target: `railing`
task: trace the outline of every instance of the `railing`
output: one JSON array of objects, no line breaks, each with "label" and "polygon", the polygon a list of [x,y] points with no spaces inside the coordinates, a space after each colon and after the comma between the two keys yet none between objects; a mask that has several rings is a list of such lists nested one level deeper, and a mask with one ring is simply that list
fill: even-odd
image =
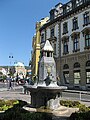
[{"label": "railing", "polygon": [[82,5],[84,5],[88,3],[89,1],[90,3],[90,0],[83,0],[79,1],[79,2],[74,4],[74,7],[71,0],[70,2],[69,2],[65,4],[61,7],[63,10],[64,11],[60,13],[56,16],[58,17],[66,14],[78,7]]},{"label": "railing", "polygon": [[68,94],[68,99],[73,98],[71,99],[77,100],[90,102],[90,91],[85,91],[71,90],[64,90],[62,96],[63,97],[67,97],[67,96],[63,94],[66,93]]}]

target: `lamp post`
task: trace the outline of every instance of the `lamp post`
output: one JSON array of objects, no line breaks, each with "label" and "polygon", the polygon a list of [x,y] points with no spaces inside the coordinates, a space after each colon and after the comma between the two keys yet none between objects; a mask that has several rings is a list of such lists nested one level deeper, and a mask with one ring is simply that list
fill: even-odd
[{"label": "lamp post", "polygon": [[13,55],[9,55],[10,64],[9,69],[10,78],[11,78],[13,70],[12,65],[12,63]]},{"label": "lamp post", "polygon": [[13,59],[13,55],[11,55],[9,56],[10,62],[10,67],[12,63],[11,60]]}]

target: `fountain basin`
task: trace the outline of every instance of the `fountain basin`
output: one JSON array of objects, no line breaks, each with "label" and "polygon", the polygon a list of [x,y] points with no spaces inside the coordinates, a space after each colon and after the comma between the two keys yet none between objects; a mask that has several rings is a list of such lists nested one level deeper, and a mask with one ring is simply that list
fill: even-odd
[{"label": "fountain basin", "polygon": [[23,87],[28,90],[29,92],[30,90],[31,99],[31,103],[32,107],[37,108],[39,108],[43,106],[46,108],[52,109],[50,110],[57,109],[59,106],[60,108],[60,96],[62,91],[68,88],[65,86],[59,86],[57,85],[53,87],[54,86],[42,86],[44,85],[39,86],[41,85],[35,86],[28,85]]}]

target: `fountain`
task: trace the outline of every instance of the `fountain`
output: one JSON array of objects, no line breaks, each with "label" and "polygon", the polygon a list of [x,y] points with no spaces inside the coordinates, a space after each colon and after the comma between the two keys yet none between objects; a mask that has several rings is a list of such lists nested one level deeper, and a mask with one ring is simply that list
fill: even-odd
[{"label": "fountain", "polygon": [[34,85],[28,85],[24,86],[29,92],[30,90],[31,100],[31,106],[34,108],[39,108],[44,106],[44,108],[49,108],[51,110],[57,110],[60,106],[60,93],[64,90],[68,88],[65,86],[59,86],[57,85],[56,74],[56,67],[55,62],[53,56],[53,49],[49,41],[47,39],[46,41],[43,48],[41,50],[41,58],[39,64],[39,78]]}]

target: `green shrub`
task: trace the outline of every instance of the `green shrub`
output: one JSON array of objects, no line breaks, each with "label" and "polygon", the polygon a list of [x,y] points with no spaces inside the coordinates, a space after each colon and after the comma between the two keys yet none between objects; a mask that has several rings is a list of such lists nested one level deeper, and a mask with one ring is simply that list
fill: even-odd
[{"label": "green shrub", "polygon": [[8,109],[13,107],[15,104],[19,104],[19,101],[17,100],[5,100],[7,101],[3,100],[0,100],[0,111],[4,111],[8,110]]},{"label": "green shrub", "polygon": [[79,102],[80,101],[74,101],[64,100],[66,101],[62,100],[61,99],[60,104],[67,107],[75,107],[79,108],[79,112],[88,112],[90,109],[89,107],[87,107]]},{"label": "green shrub", "polygon": [[69,119],[70,120],[90,120],[90,111],[86,112],[80,113],[72,113]]},{"label": "green shrub", "polygon": [[6,103],[5,104],[8,106],[13,106],[14,104],[18,104],[20,102],[17,100],[8,100],[4,102]]},{"label": "green shrub", "polygon": [[4,100],[0,100],[0,107],[4,106],[5,105],[5,101]]},{"label": "green shrub", "polygon": [[67,107],[78,107],[80,103],[79,101],[74,101],[64,100],[60,100],[60,104]]},{"label": "green shrub", "polygon": [[89,110],[89,108],[82,104],[80,104],[79,107],[79,112],[88,112]]},{"label": "green shrub", "polygon": [[52,116],[50,114],[37,112],[36,113],[34,112],[35,113],[30,113],[30,112],[25,110],[22,108],[24,104],[25,106],[27,103],[23,101],[19,101],[19,104],[14,105],[10,110],[9,108],[6,112],[5,110],[5,113],[2,113],[0,117],[1,119],[0,120],[52,120]]}]

